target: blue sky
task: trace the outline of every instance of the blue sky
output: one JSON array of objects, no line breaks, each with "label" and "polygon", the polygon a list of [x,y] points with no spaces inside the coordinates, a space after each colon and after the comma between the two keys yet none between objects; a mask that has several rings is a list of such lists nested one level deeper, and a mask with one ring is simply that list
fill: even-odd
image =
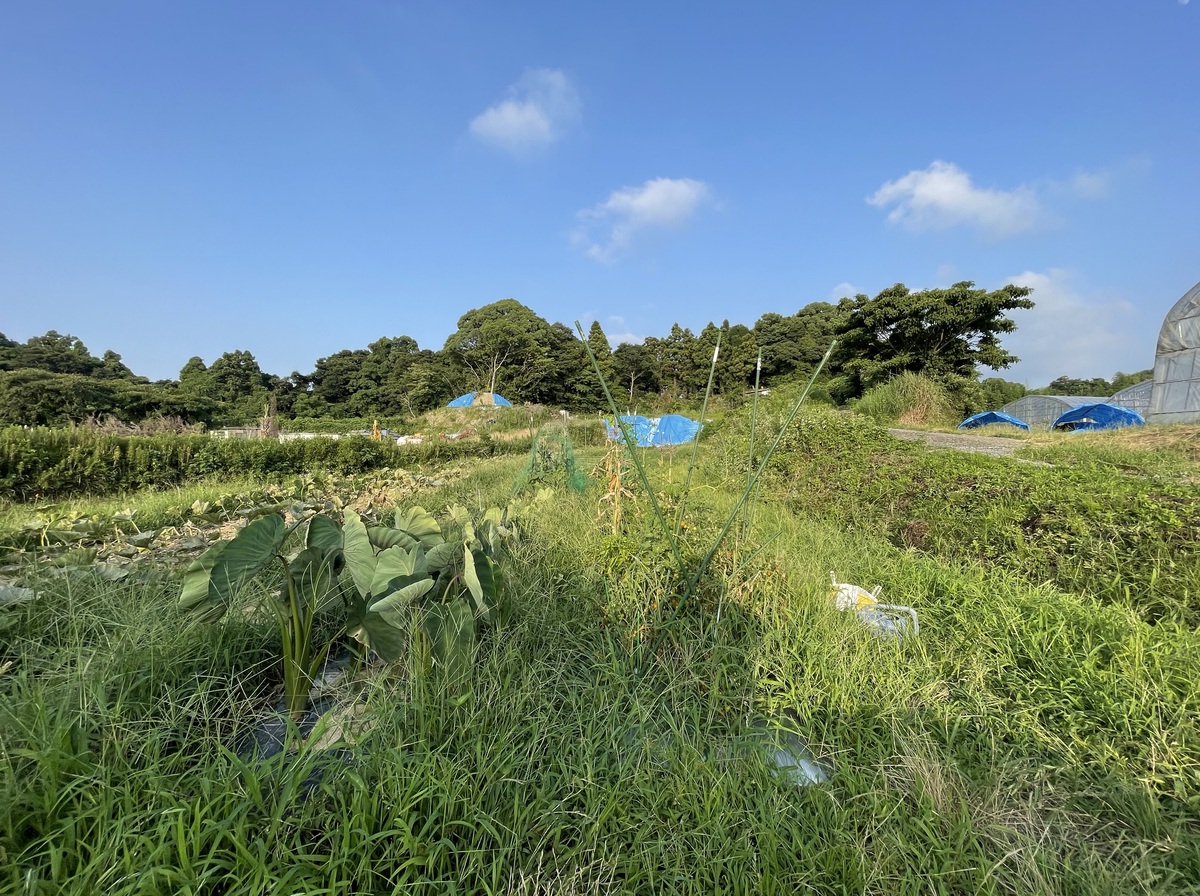
[{"label": "blue sky", "polygon": [[1150,367],[1163,315],[1200,275],[1200,0],[993,0],[729,3],[179,2],[39,2],[9,6],[0,33],[0,330],[19,341],[52,329],[77,335],[96,353],[112,348],[140,375],[173,378],[188,358],[247,348],[270,373],[309,372],[318,357],[404,333],[437,350],[466,310],[512,296],[550,321],[599,320],[614,341],[666,335],[674,321],[697,331],[710,320],[752,324],[764,312],[792,313],[805,304],[902,282],[916,289],[968,279],[992,289],[1011,281],[1033,285],[1036,310],[1016,313],[1020,329],[1004,342],[1024,360],[1004,375],[1037,387],[1060,375],[1091,377]]}]

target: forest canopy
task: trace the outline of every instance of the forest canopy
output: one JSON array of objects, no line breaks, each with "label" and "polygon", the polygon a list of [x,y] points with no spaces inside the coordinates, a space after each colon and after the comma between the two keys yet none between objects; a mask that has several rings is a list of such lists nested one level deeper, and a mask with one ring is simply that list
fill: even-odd
[{"label": "forest canopy", "polygon": [[[423,349],[408,335],[383,336],[363,348],[348,348],[316,360],[312,371],[283,376],[263,371],[250,351],[234,348],[211,361],[190,357],[175,379],[153,382],[132,372],[114,350],[95,357],[79,338],[52,331],[19,343],[0,334],[0,424],[61,425],[107,416],[131,423],[162,415],[210,426],[255,423],[269,405],[283,418],[413,417],[468,391],[496,391],[517,403],[542,403],[580,412],[601,409],[602,395],[583,342],[571,327],[547,321],[514,298],[505,298],[464,313],[440,350]],[[722,343],[713,392],[732,400],[753,390],[759,356],[762,388],[809,377],[835,337],[839,346],[823,372],[819,394],[843,403],[902,372],[920,372],[969,398],[967,404],[1019,397],[1025,386],[994,377],[979,382],[981,369],[1001,370],[1018,360],[999,341],[1016,327],[1007,312],[1032,307],[1029,288],[1010,285],[988,292],[965,280],[948,288],[912,292],[899,283],[876,295],[807,304],[790,314],[766,312],[752,325],[710,322],[697,333],[675,323],[666,335],[613,346],[597,321],[586,331],[586,340],[619,402],[660,406],[692,401],[704,392],[714,347]],[[1059,377],[1045,389],[1052,391],[1084,385],[1091,394],[1109,394],[1113,382]],[[1116,374],[1121,383],[1136,375]]]}]

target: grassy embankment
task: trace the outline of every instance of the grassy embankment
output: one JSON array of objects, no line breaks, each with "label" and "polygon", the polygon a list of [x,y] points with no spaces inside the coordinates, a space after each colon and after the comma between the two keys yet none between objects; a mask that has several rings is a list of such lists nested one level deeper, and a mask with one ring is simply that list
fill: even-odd
[{"label": "grassy embankment", "polygon": [[[1200,744],[1196,729],[1200,640],[1184,620],[1197,606],[1191,594],[1140,596],[1172,572],[1160,562],[1173,557],[1189,583],[1196,562],[1161,524],[1141,516],[1166,486],[1152,475],[1043,468],[901,446],[852,418],[815,414],[783,444],[776,472],[765,481],[747,534],[730,540],[655,658],[646,653],[670,615],[679,580],[641,492],[627,475],[619,529],[597,483],[583,496],[562,488],[536,511],[504,569],[513,619],[484,643],[469,691],[450,693],[412,669],[379,670],[342,690],[344,700],[365,705],[355,748],[338,754],[309,747],[260,764],[237,754],[237,745],[275,696],[274,625],[265,615],[235,615],[215,627],[184,626],[175,608],[179,575],[166,571],[112,583],[87,572],[27,575],[40,596],[4,612],[0,686],[0,890],[17,893],[296,892],[1168,893],[1200,891]],[[694,565],[745,483],[745,434],[732,422],[704,446],[684,528],[683,558]],[[788,721],[832,772],[827,783],[798,788],[731,745],[762,719]],[[919,610],[920,637],[883,641],[831,606],[828,570]],[[505,502],[522,460],[496,457],[410,499],[431,508]],[[1095,537],[1063,536],[1071,551],[1030,538],[1017,562],[1004,549],[1033,503],[1047,521],[1088,522]],[[670,514],[686,461],[648,453],[648,466]],[[1138,553],[1117,589],[1091,587],[1112,578],[1104,551]],[[1176,483],[1169,494],[1191,508],[1191,487]],[[1093,557],[1094,575],[1068,564],[1072,555]],[[980,524],[986,496],[998,516]]]}]

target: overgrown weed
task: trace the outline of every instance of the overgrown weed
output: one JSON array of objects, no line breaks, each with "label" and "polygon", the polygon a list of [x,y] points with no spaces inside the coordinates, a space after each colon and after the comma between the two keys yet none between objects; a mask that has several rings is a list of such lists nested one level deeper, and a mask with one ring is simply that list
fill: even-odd
[{"label": "overgrown weed", "polygon": [[[637,628],[678,585],[669,549],[655,543],[644,500],[637,501],[617,534],[594,525],[599,487],[541,504],[514,553],[507,581],[514,617],[484,640],[468,693],[446,691],[433,679],[395,670],[363,683],[373,726],[352,752],[301,750],[258,763],[237,754],[238,737],[274,699],[272,630],[267,618],[237,617],[216,628],[186,628],[174,608],[175,582],[157,588],[63,576],[37,581],[38,599],[4,609],[0,686],[0,890],[17,893],[151,892],[778,893],[1183,893],[1197,887],[1200,798],[1196,634],[1176,625],[1151,626],[1127,610],[1024,581],[1016,574],[901,548],[868,531],[793,512],[777,496],[767,488],[740,545],[726,544],[657,657],[633,674]],[[681,536],[685,560],[705,549],[744,489],[746,456],[705,447]],[[765,762],[730,754],[726,745],[753,720],[787,718],[833,771],[828,783],[800,788],[779,778]],[[916,607],[923,622],[919,639],[883,640],[832,607],[828,570]],[[492,504],[509,493],[520,458],[487,461],[468,479],[445,483],[427,502]],[[875,429],[861,430],[869,445],[903,454]],[[669,498],[666,471],[650,470],[651,488]]]}]

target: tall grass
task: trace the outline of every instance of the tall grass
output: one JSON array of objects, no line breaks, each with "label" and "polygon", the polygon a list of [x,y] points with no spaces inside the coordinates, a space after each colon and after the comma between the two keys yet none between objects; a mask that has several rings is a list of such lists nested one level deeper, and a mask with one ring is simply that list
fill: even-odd
[{"label": "tall grass", "polygon": [[[265,614],[231,618],[220,627],[187,628],[174,610],[177,582],[136,586],[73,575],[30,580],[40,596],[0,615],[0,893],[675,893],[1102,894],[1195,892],[1200,881],[1200,739],[1197,724],[1200,645],[1195,634],[969,564],[912,553],[869,534],[790,513],[768,486],[749,529],[752,543],[778,536],[750,560],[723,549],[657,660],[635,675],[627,658],[638,628],[669,613],[674,561],[646,502],[636,502],[623,532],[601,532],[593,523],[598,495],[564,490],[531,514],[506,571],[511,619],[486,638],[466,693],[405,669],[382,670],[341,692],[366,708],[354,745],[330,752],[307,747],[254,762],[240,748],[259,714],[276,700],[273,624]],[[798,788],[734,745],[758,720],[787,719],[833,772],[827,784]],[[827,591],[829,569],[919,610],[921,638],[883,641],[834,609]],[[723,474],[705,459],[704,445],[680,550],[693,558],[709,544],[742,500],[745,469]],[[520,459],[483,461],[469,479],[452,482],[421,502],[503,503]],[[718,598],[728,607],[719,620],[706,609]],[[650,469],[649,487],[664,490],[663,474]]]},{"label": "tall grass", "polygon": [[925,375],[909,372],[905,372],[885,383],[868,390],[855,405],[855,410],[882,423],[896,423],[907,426],[938,426],[956,422],[957,413],[945,388]]}]

